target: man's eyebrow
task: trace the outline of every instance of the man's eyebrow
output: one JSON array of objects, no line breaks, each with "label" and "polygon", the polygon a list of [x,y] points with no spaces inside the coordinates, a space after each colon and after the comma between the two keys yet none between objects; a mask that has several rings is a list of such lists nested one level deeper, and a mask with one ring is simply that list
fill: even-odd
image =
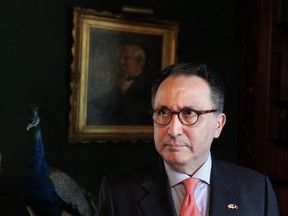
[{"label": "man's eyebrow", "polygon": [[185,106],[180,109],[182,110],[187,110],[191,109],[192,110],[197,110],[191,106]]},{"label": "man's eyebrow", "polygon": [[168,107],[164,105],[159,105],[161,106],[157,106],[156,105],[155,110],[158,109],[165,109],[169,110],[169,108]]},{"label": "man's eyebrow", "polygon": [[[198,110],[196,109],[191,106],[185,106],[183,107],[182,107],[176,111],[174,111],[174,112],[180,111],[181,110],[191,110],[189,109],[194,110]],[[173,109],[172,111],[171,109],[170,109],[165,105],[162,105],[158,106],[154,109],[157,110],[162,109],[166,109],[173,112]]]}]

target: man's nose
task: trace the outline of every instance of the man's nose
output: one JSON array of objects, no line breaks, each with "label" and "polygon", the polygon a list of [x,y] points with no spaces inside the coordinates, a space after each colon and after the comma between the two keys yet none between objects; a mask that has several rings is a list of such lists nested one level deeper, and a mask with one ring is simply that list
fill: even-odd
[{"label": "man's nose", "polygon": [[181,135],[183,132],[183,126],[179,119],[178,115],[177,114],[173,114],[172,117],[171,121],[168,126],[168,134],[173,137],[175,137]]}]

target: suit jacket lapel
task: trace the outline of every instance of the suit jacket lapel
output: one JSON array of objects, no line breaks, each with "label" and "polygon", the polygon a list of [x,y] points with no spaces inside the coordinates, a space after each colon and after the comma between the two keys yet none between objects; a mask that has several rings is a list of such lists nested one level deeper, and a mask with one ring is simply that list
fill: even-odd
[{"label": "suit jacket lapel", "polygon": [[225,166],[219,161],[213,158],[212,168],[211,175],[210,208],[209,213],[210,216],[231,216],[229,215],[237,216],[239,212],[236,208],[237,206],[241,206],[239,195],[238,191],[237,180],[231,178],[225,170]]},{"label": "suit jacket lapel", "polygon": [[147,196],[146,196],[141,200],[140,205],[144,214],[148,216],[153,215],[162,216],[160,215],[171,216],[177,216],[173,201],[169,183],[168,179],[163,166],[162,162],[161,160],[160,164],[157,164],[158,168],[156,171],[153,175],[148,177],[143,181],[142,186],[147,192]]}]

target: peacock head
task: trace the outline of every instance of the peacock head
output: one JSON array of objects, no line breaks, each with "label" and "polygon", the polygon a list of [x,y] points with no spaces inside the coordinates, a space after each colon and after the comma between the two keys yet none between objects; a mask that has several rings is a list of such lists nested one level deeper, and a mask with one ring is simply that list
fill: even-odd
[{"label": "peacock head", "polygon": [[26,129],[27,131],[34,127],[35,127],[39,126],[40,120],[38,113],[39,111],[39,107],[38,103],[32,103],[31,106],[33,115],[29,118],[29,122]]}]

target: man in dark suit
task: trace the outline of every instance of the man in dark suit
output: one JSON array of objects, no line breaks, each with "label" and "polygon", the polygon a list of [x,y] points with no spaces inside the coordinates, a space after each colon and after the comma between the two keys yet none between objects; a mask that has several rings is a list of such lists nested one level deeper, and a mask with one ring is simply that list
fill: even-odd
[{"label": "man in dark suit", "polygon": [[228,216],[232,215],[245,216],[279,216],[278,204],[270,181],[267,176],[247,168],[242,167],[218,160],[210,152],[212,141],[219,137],[226,121],[226,117],[223,112],[224,106],[224,86],[219,76],[204,64],[188,64],[184,63],[169,66],[162,72],[161,77],[152,88],[152,103],[153,107],[152,116],[154,123],[154,135],[155,147],[160,156],[159,160],[112,175],[107,175],[103,179],[99,195],[99,199],[95,215],[110,216],[114,215],[121,216],[136,216],[140,215],[155,216],[182,215],[181,207],[186,193],[182,181],[188,178],[199,179],[194,192],[198,214],[202,216]]},{"label": "man in dark suit", "polygon": [[149,117],[148,112],[151,107],[151,97],[150,90],[153,84],[152,73],[146,69],[150,68],[146,65],[146,54],[143,48],[136,44],[123,44],[120,50],[119,55],[119,72],[117,80],[118,92],[119,92],[118,99],[118,104],[114,107],[116,110],[116,114],[114,118],[115,122],[121,125],[151,125],[153,120]]}]

